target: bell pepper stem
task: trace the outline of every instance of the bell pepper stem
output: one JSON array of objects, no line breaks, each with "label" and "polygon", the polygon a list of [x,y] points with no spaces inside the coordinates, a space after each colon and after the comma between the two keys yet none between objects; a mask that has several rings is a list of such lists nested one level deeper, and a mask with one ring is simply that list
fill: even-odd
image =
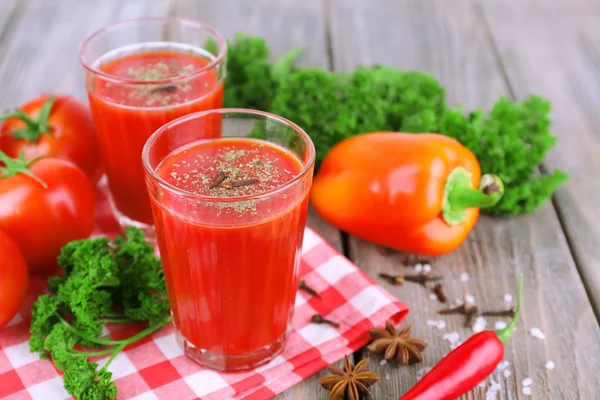
[{"label": "bell pepper stem", "polygon": [[491,174],[487,174],[482,177],[478,189],[473,189],[471,183],[471,175],[463,167],[458,167],[451,172],[446,183],[445,190],[442,214],[444,221],[450,225],[456,225],[461,223],[465,218],[467,209],[476,207],[481,208],[489,207],[495,205],[502,197],[504,193],[504,187],[502,182],[498,176]]},{"label": "bell pepper stem", "polygon": [[512,320],[509,325],[502,329],[498,330],[495,332],[499,339],[505,344],[506,344],[513,334],[513,330],[517,323],[519,318],[522,300],[523,284],[523,277],[522,273],[519,277],[518,288],[518,297],[516,310]]}]

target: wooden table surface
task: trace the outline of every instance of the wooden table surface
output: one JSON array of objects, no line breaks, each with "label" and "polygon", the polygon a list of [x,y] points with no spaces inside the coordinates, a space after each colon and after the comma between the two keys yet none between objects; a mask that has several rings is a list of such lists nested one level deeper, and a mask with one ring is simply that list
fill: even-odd
[{"label": "wooden table surface", "polygon": [[[560,140],[543,165],[543,170],[564,169],[571,178],[555,195],[552,201],[530,215],[507,219],[483,217],[465,244],[455,253],[431,261],[434,270],[443,274],[446,290],[451,299],[472,294],[480,307],[488,309],[503,308],[505,293],[514,293],[518,273],[525,273],[524,311],[516,334],[505,350],[511,377],[496,372],[492,377],[502,385],[498,399],[523,399],[522,379],[532,377],[532,399],[597,399],[600,395],[600,206],[600,179],[593,173],[600,173],[600,1],[592,0],[97,0],[0,0],[0,110],[12,107],[42,92],[66,92],[85,98],[82,70],[78,61],[78,46],[91,32],[116,20],[149,15],[178,15],[209,23],[228,38],[238,31],[265,37],[275,57],[296,46],[306,46],[302,64],[346,71],[358,65],[378,63],[432,72],[443,82],[451,102],[468,108],[488,107],[502,94],[519,100],[535,92],[553,101],[552,128]],[[382,367],[376,358],[371,367],[384,378],[373,387],[373,400],[396,399],[417,381],[418,370],[434,365],[450,348],[442,334],[456,331],[463,340],[470,334],[459,317],[442,317],[437,314],[438,305],[419,285],[392,286],[382,283],[389,291],[413,308],[407,322],[413,324],[414,335],[429,342],[422,364],[403,368],[390,363]],[[374,278],[379,272],[400,273],[407,271],[402,254],[383,251],[377,246],[346,235],[311,213],[309,225]],[[327,392],[316,384],[322,372],[281,394],[276,399],[327,399]],[[478,388],[464,399],[486,399],[486,388]],[[532,337],[528,331],[535,326],[546,334],[545,341]],[[441,330],[427,325],[427,320],[445,320],[447,327]],[[355,361],[368,355],[364,349],[354,355]],[[550,359],[556,366],[554,370],[544,368]],[[465,282],[459,279],[464,272],[471,278]],[[489,318],[488,329],[495,322]]]}]

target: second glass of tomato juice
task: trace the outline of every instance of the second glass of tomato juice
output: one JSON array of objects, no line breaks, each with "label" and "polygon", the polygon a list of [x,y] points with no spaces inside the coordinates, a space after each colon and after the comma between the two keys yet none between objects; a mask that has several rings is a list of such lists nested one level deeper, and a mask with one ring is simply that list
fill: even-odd
[{"label": "second glass of tomato juice", "polygon": [[[142,156],[172,313],[180,342],[189,357],[202,365],[221,370],[236,370],[247,369],[268,361],[282,350],[289,332],[298,283],[297,277],[315,157],[314,145],[303,129],[284,119],[261,111],[222,109],[192,114],[168,123],[151,136],[144,148]],[[215,130],[222,133],[221,138],[207,139]]]},{"label": "second glass of tomato juice", "polygon": [[[80,60],[86,71],[86,89],[106,169],[113,210],[122,226],[134,225],[144,229],[149,235],[153,235],[151,208],[145,186],[141,155],[143,146],[152,133],[169,121],[194,112],[222,107],[225,69],[226,42],[219,34],[207,25],[184,19],[164,17],[150,17],[119,22],[95,32],[83,44],[80,50]],[[218,131],[206,131],[204,134],[218,136]]]}]

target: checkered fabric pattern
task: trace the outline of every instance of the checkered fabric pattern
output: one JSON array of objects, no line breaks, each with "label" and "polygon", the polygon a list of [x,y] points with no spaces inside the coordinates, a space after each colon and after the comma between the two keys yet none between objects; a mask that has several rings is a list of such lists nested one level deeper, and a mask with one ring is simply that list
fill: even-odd
[{"label": "checkered fabric pattern", "polygon": [[[408,312],[408,308],[384,290],[308,228],[305,232],[300,276],[323,296],[319,299],[298,291],[296,299],[293,329],[284,352],[268,364],[245,373],[223,373],[204,368],[187,359],[175,341],[174,328],[170,325],[119,354],[109,367],[118,388],[118,399],[149,400],[153,399],[180,400],[200,398],[213,400],[222,399],[268,399],[282,392],[365,345],[368,340],[368,328],[382,326],[389,318],[398,325]],[[27,342],[31,307],[37,295],[45,290],[45,277],[35,276],[31,280],[28,296],[19,314],[6,326],[0,330],[0,398],[52,400],[70,398],[63,386],[61,375],[49,360],[40,360],[39,355],[30,353]],[[98,194],[96,235],[114,235],[119,229],[112,215],[104,191],[99,189]],[[309,323],[309,318],[316,313],[340,322],[340,328]],[[107,331],[113,338],[129,336],[136,327],[111,326]],[[101,366],[105,358],[98,361]]]}]

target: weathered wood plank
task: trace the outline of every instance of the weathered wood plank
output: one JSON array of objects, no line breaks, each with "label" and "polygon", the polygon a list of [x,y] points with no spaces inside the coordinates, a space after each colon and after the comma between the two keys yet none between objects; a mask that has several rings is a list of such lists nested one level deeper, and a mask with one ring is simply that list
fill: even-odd
[{"label": "weathered wood plank", "polygon": [[[493,378],[502,384],[500,399],[522,398],[521,380],[528,376],[534,379],[532,399],[591,399],[600,389],[600,383],[597,373],[600,363],[600,331],[552,205],[548,204],[533,215],[509,219],[482,218],[465,245],[455,253],[432,261],[434,271],[444,274],[446,291],[451,300],[472,293],[481,309],[496,309],[506,307],[503,299],[506,292],[514,294],[518,271],[525,274],[525,310],[514,338],[507,347],[507,357],[512,375],[508,379],[498,373]],[[356,0],[333,0],[329,12],[331,16],[333,60],[335,69],[348,70],[359,64],[379,63],[432,72],[441,79],[452,102],[465,104],[466,108],[489,107],[499,94],[507,92],[503,77],[495,61],[477,3],[469,0],[374,0],[367,2]],[[385,284],[391,292],[409,304],[413,311],[407,322],[414,325],[414,336],[430,342],[423,364],[400,368],[390,363],[380,367],[378,358],[373,359],[373,368],[383,376],[382,381],[373,388],[373,399],[397,398],[416,382],[418,369],[432,366],[450,349],[448,341],[441,339],[444,333],[457,332],[464,341],[472,332],[462,327],[461,317],[444,317],[437,314],[440,304],[430,299],[428,292],[418,285],[395,287]],[[411,269],[400,266],[404,256],[400,254],[386,255],[376,246],[351,237],[349,253],[355,262],[373,277],[381,272],[404,273]],[[529,34],[513,34],[506,40],[508,44],[529,42],[528,48],[535,48],[537,38]],[[543,342],[526,333],[534,327],[540,328],[548,336]],[[485,388],[479,388],[464,398],[485,399]],[[441,329],[427,326],[427,320],[444,321],[448,327]],[[549,359],[556,363],[555,371],[547,371],[544,366]],[[512,16],[502,19],[506,31],[511,30]],[[461,273],[469,273],[470,279],[467,283],[460,280]],[[488,318],[488,329],[492,328],[496,319]],[[523,25],[527,25],[527,18],[523,17]]]},{"label": "weathered wood plank", "polygon": [[[201,4],[194,0],[177,0],[172,9],[172,14],[196,19],[209,24],[230,40],[238,32],[264,37],[267,41],[274,59],[293,48],[304,47],[305,51],[299,60],[299,64],[328,68],[327,43],[325,22],[324,5],[323,0],[258,0],[254,1],[234,0],[204,0]],[[300,399],[316,399],[327,398],[327,392],[319,387],[317,382],[326,372],[322,372],[297,385],[275,398],[283,400]],[[342,248],[340,231],[323,221],[311,208],[308,218],[308,225],[340,251]]]},{"label": "weathered wood plank", "polygon": [[0,93],[0,109],[14,107],[34,96],[43,93],[70,93],[83,99],[85,95],[83,70],[79,63],[78,54],[79,47],[89,34],[98,29],[113,22],[138,16],[167,14],[169,4],[167,0],[136,0],[124,2],[119,0],[68,1],[68,11],[52,2],[41,0],[27,0],[20,7],[22,16],[11,28],[11,32],[7,33],[6,41],[0,49],[0,76],[4,85]]},{"label": "weathered wood plank", "polygon": [[205,0],[201,1],[189,0],[176,0],[171,8],[174,15],[193,18],[211,25],[227,38],[232,38],[236,32],[243,32],[250,35],[257,35],[267,39],[274,58],[296,47],[305,47],[305,51],[299,62],[304,65],[328,67],[323,0],[256,0],[252,1],[234,0]]},{"label": "weathered wood plank", "polygon": [[[565,170],[570,176],[569,181],[556,193],[555,203],[568,237],[573,254],[596,311],[596,315],[600,318],[600,233],[600,212],[597,203],[600,192],[597,174],[600,169],[600,159],[597,155],[600,151],[600,120],[598,113],[600,106],[600,4],[596,1],[579,0],[571,2],[559,1],[543,1],[509,2],[492,0],[481,3],[506,74],[511,82],[514,95],[522,99],[528,92],[536,92],[550,99],[553,106],[553,128],[559,138],[559,144],[550,154],[544,165],[549,170],[557,168]],[[526,36],[533,40],[519,40]]]},{"label": "weathered wood plank", "polygon": [[18,3],[17,0],[6,0],[0,3],[0,43],[2,42],[8,29],[9,22],[15,22],[16,19],[18,19],[17,12]]}]

